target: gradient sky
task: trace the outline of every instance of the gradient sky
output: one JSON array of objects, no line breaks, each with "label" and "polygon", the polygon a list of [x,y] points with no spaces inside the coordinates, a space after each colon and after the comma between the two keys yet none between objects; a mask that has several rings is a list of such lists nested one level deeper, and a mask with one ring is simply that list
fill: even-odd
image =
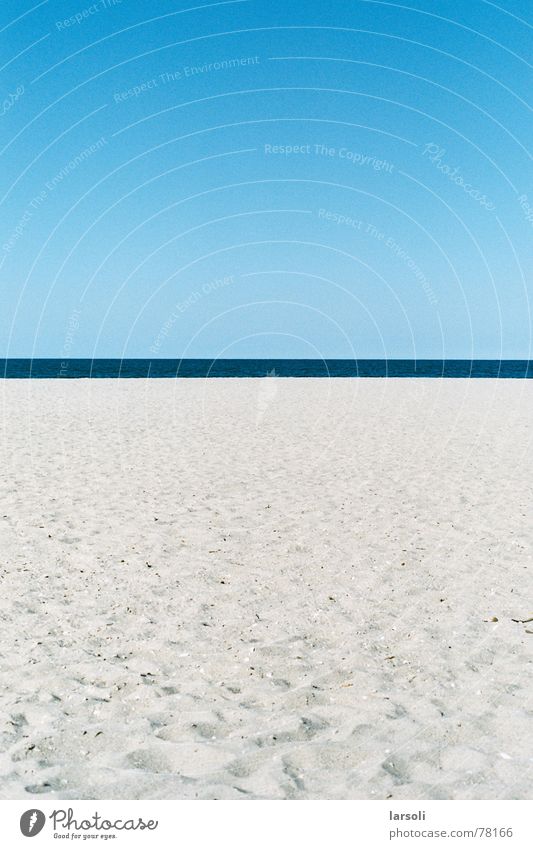
[{"label": "gradient sky", "polygon": [[1,109],[0,355],[7,357],[285,357],[528,358],[531,350],[530,294],[533,262],[533,193],[531,160],[532,14],[531,0],[409,0],[404,4],[372,0],[284,2],[258,0],[218,3],[116,1],[78,2],[3,0],[0,8],[2,95]]}]

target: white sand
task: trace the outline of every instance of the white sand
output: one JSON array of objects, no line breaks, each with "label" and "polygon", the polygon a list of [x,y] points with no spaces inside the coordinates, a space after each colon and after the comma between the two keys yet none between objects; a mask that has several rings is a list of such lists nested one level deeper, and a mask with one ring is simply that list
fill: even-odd
[{"label": "white sand", "polygon": [[130,798],[528,798],[531,794],[531,653],[533,625],[513,622],[531,617],[531,528],[533,383],[525,381],[339,380],[4,381],[0,394],[1,456],[0,572],[2,577],[0,794],[2,798]]}]

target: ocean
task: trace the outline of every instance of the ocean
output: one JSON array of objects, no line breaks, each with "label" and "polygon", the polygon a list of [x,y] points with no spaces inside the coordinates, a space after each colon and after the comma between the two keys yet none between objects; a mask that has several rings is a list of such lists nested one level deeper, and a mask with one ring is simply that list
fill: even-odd
[{"label": "ocean", "polygon": [[533,362],[526,360],[475,360],[339,359],[318,360],[310,359],[74,359],[70,360],[52,359],[10,359],[0,359],[0,377],[9,379],[142,378],[209,378],[305,377],[326,378],[330,377],[448,378],[470,378],[533,379]]}]

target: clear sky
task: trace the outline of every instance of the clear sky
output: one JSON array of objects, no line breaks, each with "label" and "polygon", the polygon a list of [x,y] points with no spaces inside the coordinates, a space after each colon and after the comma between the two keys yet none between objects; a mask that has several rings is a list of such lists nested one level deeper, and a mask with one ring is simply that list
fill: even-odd
[{"label": "clear sky", "polygon": [[2,0],[0,7],[2,98],[1,110],[0,357],[285,357],[528,358],[531,347],[530,298],[533,262],[533,190],[531,152],[533,9],[530,0],[407,0],[404,4],[374,0],[242,0],[235,2],[108,0]]}]

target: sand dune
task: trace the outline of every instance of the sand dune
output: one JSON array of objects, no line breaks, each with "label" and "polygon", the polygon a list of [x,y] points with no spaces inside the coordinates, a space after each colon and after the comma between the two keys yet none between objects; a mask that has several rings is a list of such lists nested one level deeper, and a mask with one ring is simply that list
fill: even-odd
[{"label": "sand dune", "polygon": [[1,396],[1,694],[0,797],[5,798],[222,798],[226,799],[387,798],[528,798],[531,793],[531,654],[533,623],[520,622],[531,618],[531,522],[533,385],[528,381],[457,380],[265,380],[3,381]]}]

